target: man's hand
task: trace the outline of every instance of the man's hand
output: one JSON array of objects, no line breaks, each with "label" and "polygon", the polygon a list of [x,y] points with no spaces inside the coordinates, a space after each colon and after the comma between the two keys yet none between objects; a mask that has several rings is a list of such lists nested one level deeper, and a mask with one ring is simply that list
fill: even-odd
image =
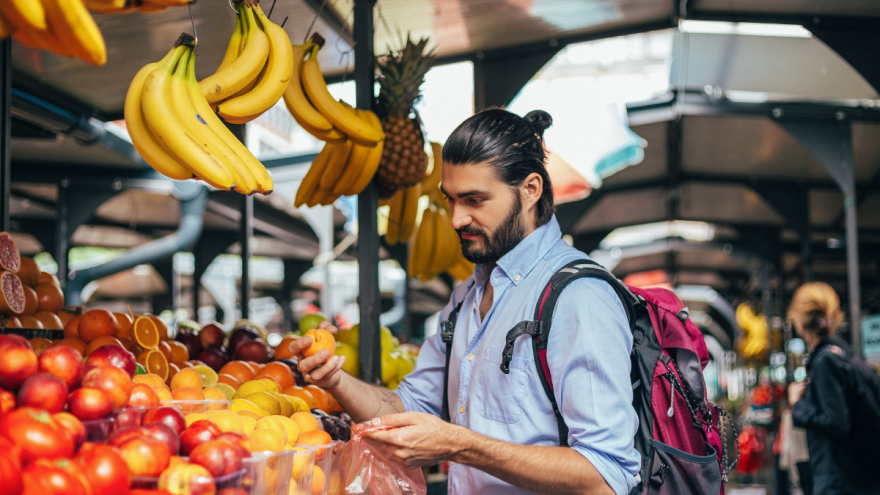
[{"label": "man's hand", "polygon": [[801,399],[806,388],[806,382],[791,382],[788,387],[788,396],[789,406],[792,406],[796,403]]},{"label": "man's hand", "polygon": [[[325,389],[331,389],[337,386],[341,378],[340,370],[345,362],[345,357],[331,354],[328,350],[323,350],[316,354],[307,358],[303,356],[302,351],[310,346],[314,340],[310,337],[303,337],[293,341],[289,345],[289,350],[298,361],[298,370],[302,372],[307,381]],[[322,321],[317,328],[326,330],[335,335],[338,329],[327,321]]]},{"label": "man's hand", "polygon": [[404,412],[406,413],[386,415],[372,420],[372,426],[389,426],[395,429],[370,433],[369,438],[386,444],[390,449],[406,466],[411,468],[434,464],[439,461],[448,459],[460,449],[469,432],[464,428],[445,422],[433,415],[415,412]]}]

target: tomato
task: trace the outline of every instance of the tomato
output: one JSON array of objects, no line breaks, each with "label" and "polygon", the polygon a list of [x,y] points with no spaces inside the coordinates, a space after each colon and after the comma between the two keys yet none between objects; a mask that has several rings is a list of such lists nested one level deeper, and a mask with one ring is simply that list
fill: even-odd
[{"label": "tomato", "polygon": [[0,452],[0,493],[7,495],[21,495],[23,492],[23,485],[20,460],[17,453],[12,449],[7,449],[3,448]]},{"label": "tomato", "polygon": [[74,452],[74,439],[48,412],[41,410],[27,407],[23,407],[10,412],[0,418],[0,435],[5,436],[21,449],[21,458],[22,464],[27,465],[39,458],[53,459],[72,456]]},{"label": "tomato", "polygon": [[22,476],[26,489],[26,493],[36,493],[48,495],[86,495],[86,491],[82,484],[76,477],[72,476],[59,467],[48,465],[44,462],[40,462],[29,465],[23,469]]},{"label": "tomato", "polygon": [[125,495],[129,493],[130,477],[129,468],[117,448],[106,445],[102,445],[86,442],[81,448],[75,459],[79,463],[83,466],[86,475],[95,494],[102,494]]}]

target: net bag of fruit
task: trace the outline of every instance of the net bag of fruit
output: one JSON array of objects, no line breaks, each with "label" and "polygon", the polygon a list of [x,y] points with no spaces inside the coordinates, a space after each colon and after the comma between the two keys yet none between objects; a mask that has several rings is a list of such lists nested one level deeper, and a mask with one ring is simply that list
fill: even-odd
[{"label": "net bag of fruit", "polygon": [[367,438],[364,434],[393,428],[386,426],[372,426],[368,421],[352,426],[352,438],[335,456],[333,462],[333,474],[331,478],[330,495],[364,494],[369,495],[426,495],[427,488],[421,468],[407,468],[384,444]]}]

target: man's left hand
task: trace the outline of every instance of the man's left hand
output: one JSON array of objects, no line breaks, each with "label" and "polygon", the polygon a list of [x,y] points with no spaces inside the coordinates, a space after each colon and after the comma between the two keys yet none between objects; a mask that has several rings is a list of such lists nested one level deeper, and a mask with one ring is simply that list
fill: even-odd
[{"label": "man's left hand", "polygon": [[464,428],[450,424],[430,414],[414,412],[388,415],[372,420],[372,425],[393,427],[394,429],[369,433],[369,438],[385,443],[390,449],[406,466],[411,468],[434,464],[442,460],[447,460],[459,450],[467,432]]}]

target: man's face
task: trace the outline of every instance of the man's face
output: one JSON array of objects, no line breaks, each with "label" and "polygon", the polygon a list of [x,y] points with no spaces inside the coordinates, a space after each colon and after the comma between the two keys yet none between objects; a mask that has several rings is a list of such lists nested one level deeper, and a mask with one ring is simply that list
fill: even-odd
[{"label": "man's face", "polygon": [[473,263],[489,263],[496,262],[519,243],[528,233],[523,217],[522,201],[516,189],[509,186],[498,178],[495,169],[490,163],[443,167],[442,188],[448,199],[452,225],[460,237],[464,257]]}]

